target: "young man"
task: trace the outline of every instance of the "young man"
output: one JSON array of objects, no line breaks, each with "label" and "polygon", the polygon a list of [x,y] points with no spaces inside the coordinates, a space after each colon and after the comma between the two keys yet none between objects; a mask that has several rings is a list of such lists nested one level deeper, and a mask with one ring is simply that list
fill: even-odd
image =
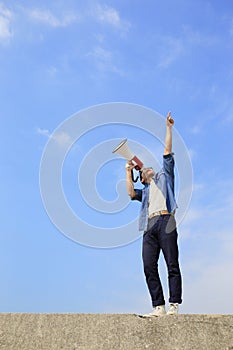
[{"label": "young man", "polygon": [[181,275],[179,266],[176,223],[174,216],[177,207],[174,194],[174,160],[172,150],[172,128],[174,121],[171,117],[171,113],[169,112],[166,119],[166,129],[165,146],[163,158],[163,168],[157,173],[151,168],[144,168],[141,172],[141,181],[144,185],[144,189],[135,189],[132,179],[132,170],[134,166],[130,160],[126,165],[126,177],[127,191],[132,200],[137,200],[142,202],[139,220],[139,229],[144,231],[142,253],[145,276],[152,302],[153,310],[151,313],[144,315],[144,317],[150,317],[166,315],[164,295],[158,271],[158,261],[161,249],[166,262],[168,272],[169,292],[169,300],[170,306],[167,315],[178,314],[178,306],[182,301],[181,297],[182,289]]}]

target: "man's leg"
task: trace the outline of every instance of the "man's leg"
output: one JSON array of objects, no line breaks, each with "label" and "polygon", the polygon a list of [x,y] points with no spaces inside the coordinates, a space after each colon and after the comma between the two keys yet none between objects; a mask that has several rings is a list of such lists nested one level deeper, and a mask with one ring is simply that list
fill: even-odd
[{"label": "man's leg", "polygon": [[149,290],[152,301],[152,306],[155,307],[161,305],[165,305],[165,302],[161,283],[158,271],[158,261],[160,252],[160,248],[157,236],[157,218],[153,218],[149,220],[149,226],[148,224],[149,229],[144,233],[143,240],[143,247],[142,254],[144,267],[144,271],[146,278],[147,285]]},{"label": "man's leg", "polygon": [[[162,251],[167,265],[168,273],[169,291],[170,295],[169,302],[172,303],[176,303],[181,304],[182,300],[182,285],[181,274],[179,266],[179,256],[177,240],[178,235],[177,234],[175,219],[173,216],[166,216],[168,215],[162,217],[161,222],[159,229],[159,239]],[[173,224],[173,229],[166,230],[167,225]]]}]

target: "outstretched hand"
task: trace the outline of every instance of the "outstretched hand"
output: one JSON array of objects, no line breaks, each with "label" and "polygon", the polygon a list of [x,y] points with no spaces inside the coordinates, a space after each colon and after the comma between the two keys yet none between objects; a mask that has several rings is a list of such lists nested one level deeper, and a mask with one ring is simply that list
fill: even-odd
[{"label": "outstretched hand", "polygon": [[174,124],[174,120],[171,116],[171,112],[168,112],[166,120],[166,124],[168,127],[172,127]]}]

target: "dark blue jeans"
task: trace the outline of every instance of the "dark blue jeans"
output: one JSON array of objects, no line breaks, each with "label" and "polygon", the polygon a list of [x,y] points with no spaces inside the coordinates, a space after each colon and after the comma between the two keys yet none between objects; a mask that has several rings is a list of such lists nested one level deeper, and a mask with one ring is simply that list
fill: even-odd
[{"label": "dark blue jeans", "polygon": [[162,250],[166,263],[168,272],[169,294],[170,294],[169,301],[171,303],[181,303],[182,301],[181,297],[182,291],[182,284],[178,258],[179,253],[178,252],[177,237],[176,222],[174,216],[170,215],[160,215],[148,220],[148,226],[147,231],[144,232],[143,241],[143,249],[142,254],[144,267],[144,271],[148,288],[151,296],[153,308],[159,305],[164,305],[165,303],[163,292],[158,270],[158,261],[161,249]]}]

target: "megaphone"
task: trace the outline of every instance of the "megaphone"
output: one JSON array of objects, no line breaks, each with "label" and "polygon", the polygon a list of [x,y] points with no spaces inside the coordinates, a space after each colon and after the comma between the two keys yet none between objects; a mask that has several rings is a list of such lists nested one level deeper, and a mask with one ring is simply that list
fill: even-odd
[{"label": "megaphone", "polygon": [[131,160],[135,166],[135,169],[138,170],[142,170],[144,164],[143,164],[141,160],[136,157],[131,151],[128,146],[127,141],[127,139],[124,139],[112,152],[112,153],[116,153],[121,155],[123,157],[129,161]]}]

